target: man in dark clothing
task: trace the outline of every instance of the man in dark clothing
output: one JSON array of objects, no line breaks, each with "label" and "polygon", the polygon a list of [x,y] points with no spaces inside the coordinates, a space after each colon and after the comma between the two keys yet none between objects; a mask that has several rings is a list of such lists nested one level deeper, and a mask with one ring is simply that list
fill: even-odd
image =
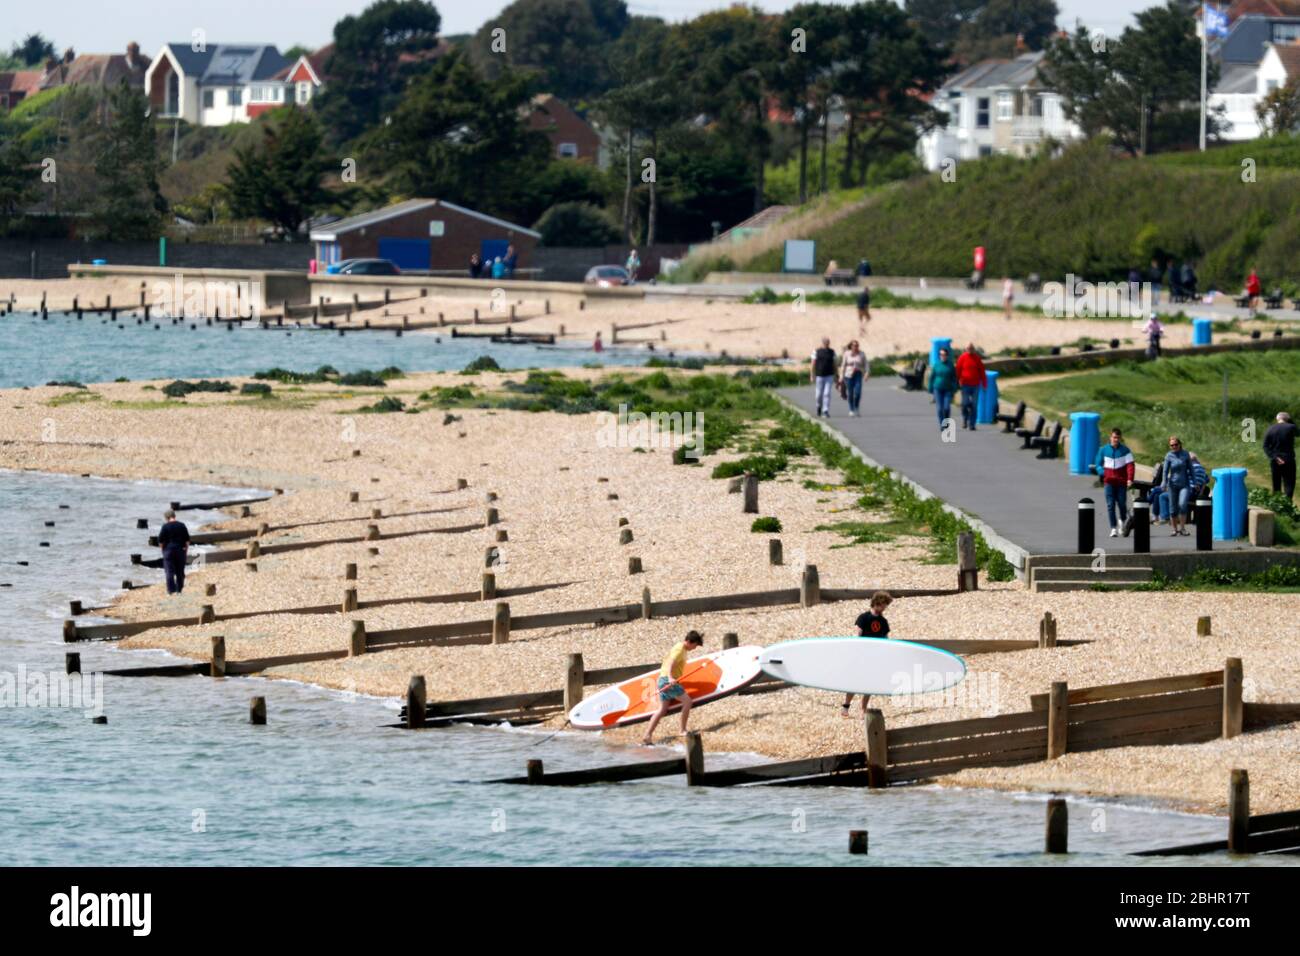
[{"label": "man in dark clothing", "polygon": [[[873,594],[869,611],[862,614],[854,622],[858,632],[858,636],[881,639],[889,637],[890,626],[884,614],[893,600],[891,595],[884,591],[878,591]],[[842,716],[848,717],[854,694],[847,694],[841,706]],[[862,695],[862,712],[866,713],[869,695]]]},{"label": "man in dark clothing", "polygon": [[812,354],[811,380],[815,387],[815,395],[816,413],[818,417],[823,416],[830,417],[831,392],[836,380],[836,354],[830,346],[830,338],[823,338],[821,347]]},{"label": "man in dark clothing", "polygon": [[483,264],[479,254],[476,252],[471,254],[468,271],[470,277],[476,279],[481,276],[483,269]]},{"label": "man in dark clothing", "polygon": [[168,594],[178,594],[183,591],[188,547],[191,539],[187,526],[176,519],[175,512],[170,509],[164,512],[165,522],[159,530],[158,541],[162,556]]},{"label": "man in dark clothing", "polygon": [[1281,412],[1276,416],[1276,422],[1267,430],[1263,439],[1263,449],[1270,462],[1273,492],[1283,492],[1289,500],[1293,500],[1296,482],[1297,468],[1295,449],[1295,440],[1297,429],[1289,413]]}]

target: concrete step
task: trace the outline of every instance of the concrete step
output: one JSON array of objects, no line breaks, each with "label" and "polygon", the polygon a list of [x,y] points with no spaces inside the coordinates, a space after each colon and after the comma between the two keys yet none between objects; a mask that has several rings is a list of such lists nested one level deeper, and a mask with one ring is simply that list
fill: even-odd
[{"label": "concrete step", "polygon": [[1104,583],[1118,582],[1129,583],[1141,583],[1150,581],[1154,575],[1151,567],[1113,567],[1108,562],[1105,572],[1092,572],[1086,568],[1049,566],[1045,567],[1036,566],[1032,568],[1031,582],[1065,580],[1094,580]]},{"label": "concrete step", "polygon": [[1145,582],[1130,580],[1119,580],[1109,579],[1101,575],[1093,575],[1089,579],[1061,580],[1036,580],[1031,588],[1035,593],[1091,590],[1097,587],[1119,590],[1133,588]]},{"label": "concrete step", "polygon": [[[1151,567],[1151,554],[1137,554],[1132,552],[1132,539],[1102,537],[1098,541],[1098,546],[1105,551],[1106,563],[1107,568]],[[1032,555],[1026,560],[1027,568],[1042,567],[1055,567],[1090,568],[1095,559],[1094,555],[1070,553],[1049,555],[1041,554]]]}]

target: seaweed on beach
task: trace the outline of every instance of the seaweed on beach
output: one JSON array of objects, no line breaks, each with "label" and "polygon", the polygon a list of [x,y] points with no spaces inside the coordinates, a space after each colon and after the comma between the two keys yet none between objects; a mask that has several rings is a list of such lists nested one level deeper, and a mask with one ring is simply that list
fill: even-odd
[{"label": "seaweed on beach", "polygon": [[240,391],[240,395],[255,395],[261,397],[272,397],[272,388],[269,384],[250,382],[242,384]]},{"label": "seaweed on beach", "polygon": [[255,372],[251,378],[296,385],[305,384],[331,383],[355,387],[384,387],[388,380],[404,377],[404,373],[400,368],[393,366],[387,367],[378,371],[362,370],[341,374],[334,366],[323,365],[313,372],[299,372],[278,367]]},{"label": "seaweed on beach", "polygon": [[47,387],[62,387],[78,389],[85,389],[88,387],[78,381],[72,380],[67,380],[59,381],[51,381],[46,383]]},{"label": "seaweed on beach", "polygon": [[234,385],[225,381],[201,380],[197,382],[193,382],[182,380],[176,380],[162,388],[162,392],[169,397],[182,398],[192,393],[198,392],[219,393],[233,392],[237,390]]},{"label": "seaweed on beach", "polygon": [[473,360],[462,370],[461,374],[475,374],[485,371],[500,371],[501,367],[491,356],[483,355]]},{"label": "seaweed on beach", "polygon": [[357,410],[359,413],[392,413],[404,411],[406,407],[402,400],[392,396],[385,396],[372,405],[363,407]]}]

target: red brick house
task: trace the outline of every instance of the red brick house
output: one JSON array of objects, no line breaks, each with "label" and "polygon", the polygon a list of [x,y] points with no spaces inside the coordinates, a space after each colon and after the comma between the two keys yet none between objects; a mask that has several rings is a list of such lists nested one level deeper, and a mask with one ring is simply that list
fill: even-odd
[{"label": "red brick house", "polygon": [[0,111],[8,111],[18,104],[28,96],[38,91],[42,73],[38,70],[10,71],[0,72]]},{"label": "red brick house", "polygon": [[441,270],[459,270],[467,268],[471,254],[478,252],[485,262],[504,255],[508,246],[513,245],[518,255],[517,268],[525,268],[530,264],[540,233],[524,227],[438,199],[413,199],[312,229],[310,237],[316,246],[316,259],[322,272],[330,264],[353,258],[382,258],[391,260],[404,271]]},{"label": "red brick house", "polygon": [[62,60],[48,59],[39,86],[40,90],[77,85],[113,89],[124,79],[134,89],[143,90],[145,75],[151,63],[151,59],[141,53],[138,43],[128,43],[126,54],[77,54],[70,48],[65,51]]},{"label": "red brick house", "polygon": [[541,94],[533,98],[526,120],[530,129],[541,131],[548,137],[555,157],[576,159],[581,162],[597,164],[600,146],[600,137],[593,127],[566,103],[551,94]]}]

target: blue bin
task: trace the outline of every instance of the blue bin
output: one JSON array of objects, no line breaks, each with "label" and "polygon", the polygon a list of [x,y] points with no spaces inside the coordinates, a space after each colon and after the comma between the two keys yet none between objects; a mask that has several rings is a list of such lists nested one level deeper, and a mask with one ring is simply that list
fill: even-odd
[{"label": "blue bin", "polygon": [[1198,346],[1207,345],[1211,345],[1212,329],[1212,323],[1210,319],[1204,318],[1193,318],[1193,331],[1192,344]]},{"label": "blue bin", "polygon": [[999,404],[998,371],[990,371],[986,373],[987,384],[979,390],[977,404],[977,424],[995,425]]},{"label": "blue bin", "polygon": [[1212,471],[1215,482],[1212,494],[1213,508],[1213,539],[1218,540],[1229,540],[1243,538],[1247,532],[1248,502],[1245,481],[1247,471],[1243,468],[1219,468]]},{"label": "blue bin", "polygon": [[1099,447],[1099,414],[1090,412],[1075,412],[1070,415],[1071,421],[1069,470],[1072,475],[1091,475],[1091,467],[1096,458]]},{"label": "blue bin", "polygon": [[951,338],[932,338],[929,360],[929,368],[933,369],[938,359],[939,349],[944,348],[949,349],[949,359],[955,363],[955,356],[952,355],[952,342]]},{"label": "blue bin", "polygon": [[97,266],[108,265],[107,260],[103,259],[93,259],[91,264]]}]

